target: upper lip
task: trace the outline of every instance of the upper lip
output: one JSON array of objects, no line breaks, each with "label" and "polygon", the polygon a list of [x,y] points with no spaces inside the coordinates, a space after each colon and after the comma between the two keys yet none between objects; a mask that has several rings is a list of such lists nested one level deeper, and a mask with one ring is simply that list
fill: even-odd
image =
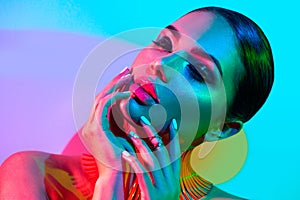
[{"label": "upper lip", "polygon": [[149,81],[141,80],[137,81],[136,82],[136,83],[130,86],[130,90],[132,91],[133,97],[134,98],[141,103],[145,105],[154,104],[159,102],[155,88],[153,83]]}]

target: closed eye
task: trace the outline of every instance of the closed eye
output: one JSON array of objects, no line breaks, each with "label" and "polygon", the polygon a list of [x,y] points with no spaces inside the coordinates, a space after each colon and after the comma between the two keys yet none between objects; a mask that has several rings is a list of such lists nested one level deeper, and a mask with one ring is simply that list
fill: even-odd
[{"label": "closed eye", "polygon": [[157,46],[170,53],[173,51],[173,47],[171,39],[167,36],[161,36],[163,37],[156,39],[158,40],[152,41],[156,46]]},{"label": "closed eye", "polygon": [[209,73],[207,68],[208,67],[203,64],[198,65],[200,66],[196,66],[185,60],[183,65],[191,76],[192,77],[196,80],[203,83],[204,82],[208,79],[209,79]]}]

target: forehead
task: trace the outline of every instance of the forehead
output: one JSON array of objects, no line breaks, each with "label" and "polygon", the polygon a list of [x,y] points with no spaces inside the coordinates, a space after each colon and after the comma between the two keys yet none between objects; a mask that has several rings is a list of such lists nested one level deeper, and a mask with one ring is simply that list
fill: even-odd
[{"label": "forehead", "polygon": [[186,35],[191,38],[204,50],[208,53],[216,58],[221,60],[225,59],[226,60],[233,56],[237,56],[237,51],[236,46],[237,42],[236,39],[235,34],[231,27],[226,20],[222,17],[210,12],[193,12],[186,15],[175,21],[172,25],[177,28],[180,33]]},{"label": "forehead", "polygon": [[232,98],[233,91],[234,93],[233,86],[237,83],[235,83],[240,75],[244,73],[242,62],[241,62],[237,47],[238,42],[236,38],[235,33],[227,21],[223,17],[210,12],[193,12],[182,17],[176,21],[172,25],[178,30],[181,35],[186,35],[194,40],[197,46],[216,59],[220,64],[221,69],[223,73],[223,82],[225,86],[227,95],[229,102]]}]

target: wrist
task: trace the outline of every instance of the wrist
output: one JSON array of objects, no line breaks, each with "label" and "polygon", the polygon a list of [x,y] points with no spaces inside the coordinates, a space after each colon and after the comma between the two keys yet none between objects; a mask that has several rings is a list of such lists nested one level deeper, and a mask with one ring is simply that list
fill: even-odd
[{"label": "wrist", "polygon": [[108,176],[109,177],[114,178],[120,175],[122,175],[122,171],[116,169],[109,166],[105,165],[101,163],[97,163],[99,174],[99,178],[100,176],[104,177]]},{"label": "wrist", "polygon": [[112,169],[106,169],[105,172],[99,172],[99,176],[96,182],[94,192],[93,200],[95,199],[99,200],[100,199],[124,199],[123,194],[124,194],[123,189],[124,191],[122,172]]}]

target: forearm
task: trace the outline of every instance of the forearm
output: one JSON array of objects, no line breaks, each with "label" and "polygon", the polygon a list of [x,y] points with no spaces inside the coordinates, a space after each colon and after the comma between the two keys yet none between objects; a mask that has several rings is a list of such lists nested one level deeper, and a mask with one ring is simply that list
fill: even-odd
[{"label": "forearm", "polygon": [[122,172],[118,171],[111,169],[113,170],[106,171],[105,173],[101,173],[95,185],[93,200],[108,199],[124,200],[124,192],[123,177]]}]

